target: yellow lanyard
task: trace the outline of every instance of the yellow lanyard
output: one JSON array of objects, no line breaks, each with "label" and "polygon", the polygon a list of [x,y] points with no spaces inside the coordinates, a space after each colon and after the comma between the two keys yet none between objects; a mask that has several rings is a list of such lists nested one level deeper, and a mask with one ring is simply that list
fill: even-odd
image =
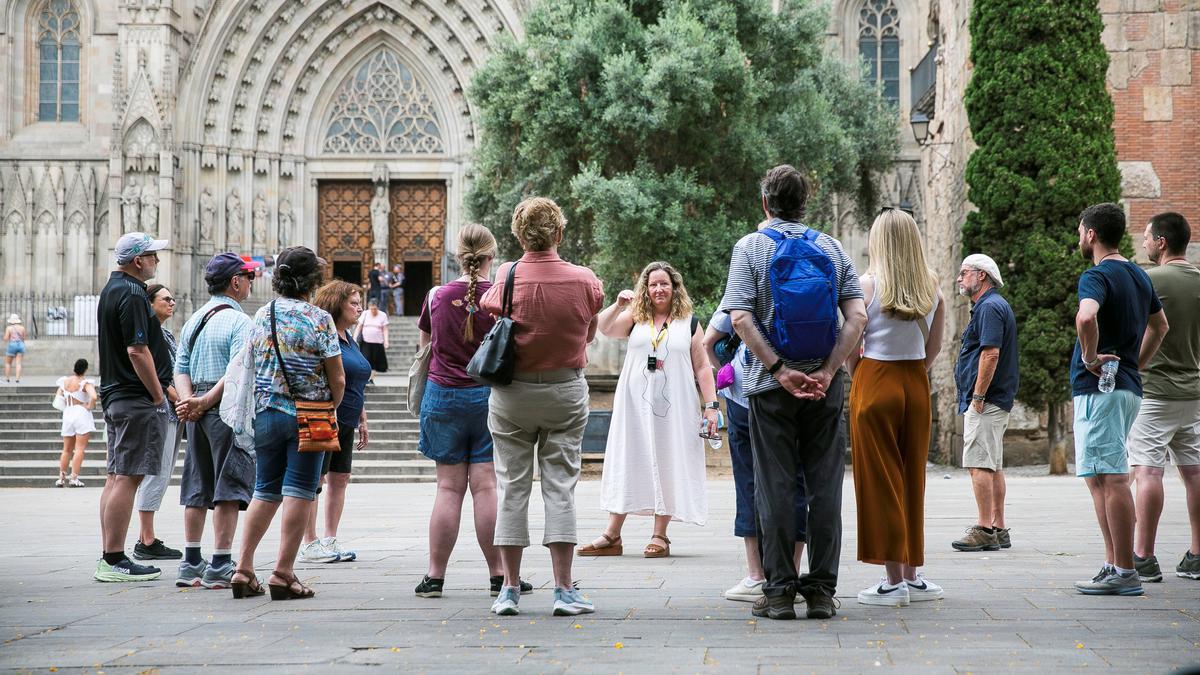
[{"label": "yellow lanyard", "polygon": [[664,322],[663,326],[656,336],[652,337],[651,340],[652,350],[657,352],[659,344],[666,338],[668,331],[668,323]]}]

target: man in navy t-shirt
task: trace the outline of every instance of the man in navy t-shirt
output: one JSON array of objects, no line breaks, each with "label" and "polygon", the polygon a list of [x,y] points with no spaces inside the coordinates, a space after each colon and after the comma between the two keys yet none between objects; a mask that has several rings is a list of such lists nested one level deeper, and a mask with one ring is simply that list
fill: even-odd
[{"label": "man in navy t-shirt", "polygon": [[[1095,595],[1143,595],[1143,589],[1133,561],[1134,506],[1128,478],[1129,469],[1125,441],[1141,403],[1142,390],[1140,372],[1157,350],[1167,330],[1167,320],[1148,274],[1122,256],[1118,248],[1125,231],[1125,214],[1115,203],[1093,205],[1082,212],[1078,229],[1081,254],[1095,264],[1081,275],[1078,286],[1079,307],[1076,318],[1078,338],[1071,363],[1077,476],[1084,477],[1096,505],[1097,516],[1105,544],[1106,559],[1099,573],[1091,580],[1075,583],[1081,593]],[[1118,362],[1114,391],[1103,393],[1098,386],[1104,363]]]}]

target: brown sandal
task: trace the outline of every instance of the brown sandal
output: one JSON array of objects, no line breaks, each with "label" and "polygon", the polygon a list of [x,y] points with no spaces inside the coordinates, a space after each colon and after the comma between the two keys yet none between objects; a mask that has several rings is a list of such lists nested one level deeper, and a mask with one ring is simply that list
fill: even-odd
[{"label": "brown sandal", "polygon": [[258,579],[252,570],[248,570],[236,569],[234,576],[241,575],[247,578],[247,581],[231,581],[230,585],[234,599],[241,599],[265,595],[266,591],[262,586]]},{"label": "brown sandal", "polygon": [[280,585],[268,583],[272,600],[307,599],[315,596],[315,591],[301,583],[295,574],[285,575],[278,570],[274,570],[273,575],[279,578],[288,580],[286,584]]},{"label": "brown sandal", "polygon": [[[670,541],[666,536],[655,534],[651,538],[651,543],[647,544],[644,550],[644,558],[664,558],[670,556]],[[652,542],[655,538],[664,542],[667,546],[661,546]]]},{"label": "brown sandal", "polygon": [[591,543],[580,546],[577,550],[577,555],[582,556],[619,556],[623,555],[623,548],[621,536],[615,538],[609,537],[605,532],[599,536],[608,543],[602,546],[597,546]]}]

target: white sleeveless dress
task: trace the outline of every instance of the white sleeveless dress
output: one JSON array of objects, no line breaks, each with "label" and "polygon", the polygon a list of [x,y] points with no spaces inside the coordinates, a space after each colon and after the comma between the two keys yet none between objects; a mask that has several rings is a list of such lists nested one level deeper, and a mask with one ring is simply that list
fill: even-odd
[{"label": "white sleeveless dress", "polygon": [[[669,323],[666,337],[655,349],[652,345],[652,329],[649,324],[636,324],[629,338],[627,354],[614,397],[614,406],[605,454],[601,486],[602,508],[608,512],[642,515],[671,515],[673,520],[703,525],[707,519],[705,440],[699,437],[700,405],[690,351],[690,316]],[[651,354],[664,361],[666,366],[654,372],[647,370],[647,359]],[[661,330],[661,326],[653,329],[655,335]]]}]

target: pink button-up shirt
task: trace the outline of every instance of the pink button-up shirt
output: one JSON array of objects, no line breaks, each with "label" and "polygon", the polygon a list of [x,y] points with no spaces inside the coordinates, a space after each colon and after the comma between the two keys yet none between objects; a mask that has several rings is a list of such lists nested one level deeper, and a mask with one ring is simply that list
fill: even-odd
[{"label": "pink button-up shirt", "polygon": [[[515,323],[516,367],[517,372],[537,372],[563,368],[584,368],[587,363],[586,346],[594,338],[597,327],[597,313],[602,309],[604,298],[602,283],[590,269],[563,261],[555,251],[525,252],[515,273],[512,318]],[[500,316],[504,289],[510,264],[499,267],[494,284],[481,298],[480,306],[484,310]]]}]

